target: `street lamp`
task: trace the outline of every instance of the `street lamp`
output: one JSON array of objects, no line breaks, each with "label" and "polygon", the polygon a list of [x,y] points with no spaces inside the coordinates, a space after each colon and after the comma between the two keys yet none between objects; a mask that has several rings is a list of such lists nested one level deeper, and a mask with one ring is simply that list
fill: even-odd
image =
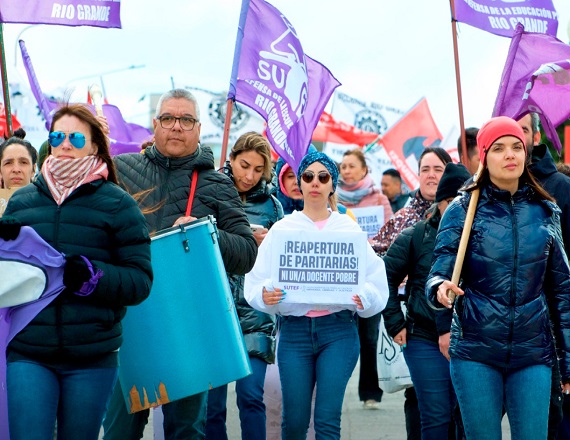
[{"label": "street lamp", "polygon": [[138,69],[146,67],[146,65],[133,65],[123,68],[121,68],[89,75],[78,77],[68,81],[66,84],[66,86],[73,82],[91,78],[98,77],[101,85],[101,89],[103,94],[103,99],[106,100],[107,96],[106,91],[103,80],[103,76],[130,70]]}]

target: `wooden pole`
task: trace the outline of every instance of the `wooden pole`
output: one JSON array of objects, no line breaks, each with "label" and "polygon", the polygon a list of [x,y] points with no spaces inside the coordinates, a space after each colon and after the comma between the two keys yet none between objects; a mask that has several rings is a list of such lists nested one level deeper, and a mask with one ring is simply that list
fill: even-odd
[{"label": "wooden pole", "polygon": [[[462,268],[467,247],[479,197],[480,189],[478,188],[472,191],[470,200],[467,211],[463,229],[460,240],[457,256],[453,270],[451,282],[456,285],[459,284]],[[483,168],[483,164],[481,163],[474,178],[474,183],[476,183],[482,172]],[[452,290],[448,290],[447,294],[452,304],[455,299],[455,294]]]},{"label": "wooden pole", "polygon": [[6,116],[7,137],[11,137],[13,134],[13,128],[10,103],[9,87],[6,68],[5,48],[3,34],[3,23],[0,23],[0,72],[3,92],[4,104],[5,118]]},{"label": "wooden pole", "polygon": [[467,152],[465,128],[463,110],[461,82],[458,48],[457,35],[457,22],[455,18],[455,9],[454,0],[450,0],[452,20],[452,28],[453,42],[454,56],[456,79],[456,83],[458,102],[460,129],[461,149],[463,161],[463,164],[467,166],[468,157]]},{"label": "wooden pole", "polygon": [[226,159],[228,142],[229,142],[229,137],[233,107],[233,101],[231,98],[227,100],[227,105],[225,119],[223,134],[222,146],[221,150],[219,168],[223,167]]}]

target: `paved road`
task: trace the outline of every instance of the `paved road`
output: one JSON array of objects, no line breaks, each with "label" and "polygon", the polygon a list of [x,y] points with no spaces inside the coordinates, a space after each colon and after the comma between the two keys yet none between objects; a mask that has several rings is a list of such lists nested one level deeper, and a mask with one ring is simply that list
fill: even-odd
[{"label": "paved road", "polygon": [[[342,440],[406,440],[406,434],[403,408],[404,404],[404,395],[402,391],[392,394],[385,394],[378,410],[364,410],[358,398],[357,386],[358,380],[358,367],[357,365],[348,385],[343,407],[341,434]],[[227,423],[229,440],[241,440],[241,434],[237,409],[235,403],[235,389],[230,385],[228,399],[228,418]],[[145,431],[144,440],[158,440],[162,438],[158,434],[155,438],[153,431],[153,424],[152,419]],[[503,439],[510,439],[510,432],[506,418],[503,422]]]}]

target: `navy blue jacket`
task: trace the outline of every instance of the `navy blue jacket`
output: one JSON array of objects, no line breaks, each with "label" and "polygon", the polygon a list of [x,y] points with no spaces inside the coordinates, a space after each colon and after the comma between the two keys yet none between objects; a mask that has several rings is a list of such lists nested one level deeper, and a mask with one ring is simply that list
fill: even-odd
[{"label": "navy blue jacket", "polygon": [[[541,200],[528,186],[524,186],[513,195],[489,185],[483,184],[464,261],[460,284],[466,294],[456,300],[451,333],[450,356],[479,362],[500,368],[520,368],[538,364],[552,365],[555,356],[554,337],[556,337],[561,357],[560,364],[563,381],[570,379],[570,272],[562,241],[559,217],[560,210],[555,204]],[[465,193],[452,202],[443,216],[436,240],[433,264],[426,285],[426,293],[433,306],[442,307],[437,301],[437,288],[442,281],[451,279],[460,238],[471,193]]]},{"label": "navy blue jacket", "polygon": [[544,188],[556,201],[561,210],[560,220],[563,240],[565,245],[567,256],[570,251],[570,177],[558,171],[552,156],[546,145],[543,144],[534,146],[532,154],[532,161],[528,168],[539,181]]}]

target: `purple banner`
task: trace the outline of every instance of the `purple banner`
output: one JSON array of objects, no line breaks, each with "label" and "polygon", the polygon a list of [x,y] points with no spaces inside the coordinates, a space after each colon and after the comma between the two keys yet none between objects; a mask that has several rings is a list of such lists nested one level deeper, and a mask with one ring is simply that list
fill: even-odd
[{"label": "purple banner", "polygon": [[277,153],[296,171],[311,142],[312,134],[327,103],[334,90],[340,84],[325,66],[305,55],[295,30],[289,21],[273,6],[262,0],[243,0],[242,9],[228,99],[233,99],[246,105],[261,115],[267,122],[266,136]]},{"label": "purple banner", "polygon": [[512,40],[500,83],[500,87],[493,111],[493,116],[508,116],[515,119],[519,119],[530,112],[534,112],[539,114],[545,133],[559,151],[561,151],[561,144],[555,129],[570,116],[570,109],[567,104],[570,99],[570,46],[551,36],[524,32],[523,26],[518,26]]},{"label": "purple banner", "polygon": [[512,37],[518,23],[522,23],[527,32],[531,32],[556,36],[558,25],[558,15],[551,0],[453,0],[455,7],[455,19],[459,21],[500,36]]},{"label": "purple banner", "polygon": [[[20,290],[21,294],[26,296],[30,302],[12,307],[0,308],[0,439],[9,439],[6,375],[6,348],[14,336],[19,332],[60,293],[64,290],[63,279],[63,268],[65,260],[62,254],[54,249],[48,244],[30,227],[22,227],[20,234],[16,240],[6,241],[0,239],[0,264],[9,265],[9,269],[4,267],[4,273],[9,271],[10,275],[22,283],[15,285],[15,290]],[[30,287],[39,285],[28,281],[31,274],[29,267],[36,269],[40,268],[44,278],[41,289]],[[0,289],[1,296],[10,295],[10,289]],[[36,299],[30,299],[31,294]]]},{"label": "purple banner", "polygon": [[45,0],[1,0],[0,5],[0,22],[9,23],[49,24],[71,26],[89,26],[109,28],[121,28],[120,11],[120,0],[65,0],[61,1]]},{"label": "purple banner", "polygon": [[[152,133],[149,129],[133,123],[128,123],[124,120],[118,107],[108,104],[102,105],[103,113],[107,119],[110,131],[109,135],[111,155],[135,152],[140,152],[142,143],[152,138]],[[33,94],[38,104],[40,111],[46,122],[46,129],[49,130],[52,119],[52,115],[58,104],[55,100],[46,98],[42,91],[24,42],[20,40],[20,47],[24,64]],[[84,104],[90,108],[93,114],[96,114],[94,105]]]}]

